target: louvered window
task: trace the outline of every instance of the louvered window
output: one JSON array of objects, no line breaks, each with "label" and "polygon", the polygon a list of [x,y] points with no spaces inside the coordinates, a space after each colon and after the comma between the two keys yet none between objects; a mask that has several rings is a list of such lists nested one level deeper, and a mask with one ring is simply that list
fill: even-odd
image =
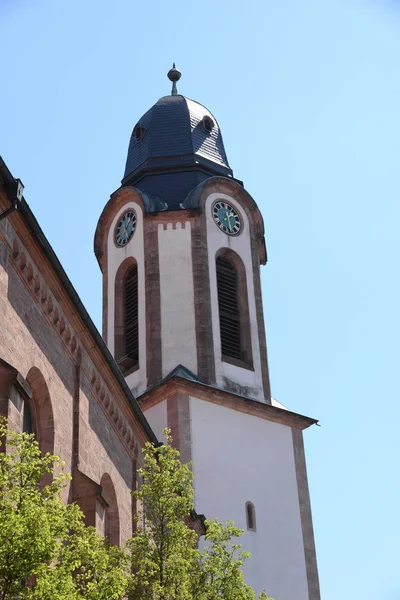
[{"label": "louvered window", "polygon": [[225,258],[220,257],[216,259],[216,267],[219,309],[221,344],[222,355],[240,360],[242,358],[241,354],[241,331],[240,314],[238,300],[238,289],[237,273],[233,264]]},{"label": "louvered window", "polygon": [[138,274],[137,265],[133,265],[127,272],[125,277],[124,294],[124,310],[125,342],[125,357],[137,363],[139,359],[139,355],[138,304]]}]

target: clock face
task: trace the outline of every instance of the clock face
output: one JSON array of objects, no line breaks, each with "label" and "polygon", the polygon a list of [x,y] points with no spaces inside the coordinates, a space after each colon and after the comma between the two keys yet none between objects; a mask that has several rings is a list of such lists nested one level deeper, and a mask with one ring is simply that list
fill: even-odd
[{"label": "clock face", "polygon": [[135,212],[131,210],[124,214],[117,226],[115,232],[115,240],[117,245],[122,247],[126,245],[132,237],[135,231],[137,218]]},{"label": "clock face", "polygon": [[223,232],[229,235],[236,235],[240,233],[242,225],[240,216],[234,207],[225,201],[219,200],[214,203],[212,210],[213,217],[216,224]]}]

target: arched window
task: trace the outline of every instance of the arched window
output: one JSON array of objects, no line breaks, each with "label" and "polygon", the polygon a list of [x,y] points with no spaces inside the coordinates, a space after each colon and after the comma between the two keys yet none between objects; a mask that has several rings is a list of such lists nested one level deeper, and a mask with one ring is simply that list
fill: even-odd
[{"label": "arched window", "polygon": [[120,267],[117,273],[115,285],[115,357],[121,369],[125,372],[137,366],[139,362],[139,335],[138,270],[136,261],[133,259],[127,259]]},{"label": "arched window", "polygon": [[49,453],[53,455],[54,451],[55,425],[50,396],[46,382],[40,370],[36,367],[32,367],[28,373],[26,379],[32,390],[32,399],[25,399],[24,403],[23,426],[23,430],[29,433],[35,433],[38,444],[43,454]]},{"label": "arched window", "polygon": [[100,484],[102,489],[102,496],[105,503],[104,516],[104,534],[108,539],[111,544],[119,546],[120,542],[120,532],[119,511],[115,489],[113,483],[109,474],[106,473],[102,476]]},{"label": "arched window", "polygon": [[220,257],[216,260],[217,273],[218,295],[220,322],[221,348],[222,354],[234,358],[241,359],[240,320],[237,293],[237,276],[236,269],[230,261],[224,258]]},{"label": "arched window", "polygon": [[216,268],[221,346],[222,360],[247,368],[252,368],[252,357],[251,338],[245,266],[239,256],[228,248],[220,250],[217,254]]},{"label": "arched window", "polygon": [[[54,454],[55,426],[53,413],[49,391],[45,379],[40,370],[36,367],[32,367],[27,374],[26,379],[32,391],[32,398],[24,398],[23,415],[23,431],[29,433],[34,433],[40,449],[43,455],[47,453]],[[49,485],[52,481],[53,477],[52,472],[43,476],[41,480],[41,486]]]},{"label": "arched window", "polygon": [[133,265],[128,271],[125,277],[124,296],[125,328],[125,349],[127,357],[133,361],[138,362],[139,339],[138,332],[138,278],[137,265]]},{"label": "arched window", "polygon": [[252,531],[256,531],[256,521],[255,508],[252,502],[247,502],[245,507],[246,511],[246,521],[247,529]]}]

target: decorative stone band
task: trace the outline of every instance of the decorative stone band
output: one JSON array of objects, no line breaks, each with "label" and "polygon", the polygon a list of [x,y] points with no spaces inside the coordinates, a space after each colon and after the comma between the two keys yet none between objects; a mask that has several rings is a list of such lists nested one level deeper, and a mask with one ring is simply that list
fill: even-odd
[{"label": "decorative stone band", "polygon": [[93,368],[91,380],[91,385],[100,404],[115,428],[118,432],[120,438],[123,442],[124,445],[135,460],[137,459],[139,451],[139,447],[136,441],[132,430],[120,409],[103,382],[97,372]]},{"label": "decorative stone band", "polygon": [[12,263],[21,276],[21,278],[50,324],[60,337],[67,350],[75,362],[80,352],[80,348],[74,331],[61,309],[54,296],[45,283],[38,269],[22,244],[17,238],[14,238],[12,245]]},{"label": "decorative stone band", "polygon": [[61,340],[75,364],[79,364],[90,382],[94,393],[117,434],[133,459],[137,459],[139,448],[132,430],[123,412],[118,406],[88,354],[84,349],[68,319],[45,282],[33,260],[19,239],[15,237],[12,242],[11,257],[11,263],[18,273],[47,320]]}]

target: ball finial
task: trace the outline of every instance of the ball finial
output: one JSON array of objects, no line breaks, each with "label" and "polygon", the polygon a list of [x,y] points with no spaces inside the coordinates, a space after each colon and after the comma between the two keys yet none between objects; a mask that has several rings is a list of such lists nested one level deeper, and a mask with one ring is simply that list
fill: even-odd
[{"label": "ball finial", "polygon": [[167,75],[169,79],[169,80],[173,82],[171,95],[177,95],[178,93],[176,82],[181,78],[181,72],[176,67],[174,62],[173,66],[169,71]]}]

